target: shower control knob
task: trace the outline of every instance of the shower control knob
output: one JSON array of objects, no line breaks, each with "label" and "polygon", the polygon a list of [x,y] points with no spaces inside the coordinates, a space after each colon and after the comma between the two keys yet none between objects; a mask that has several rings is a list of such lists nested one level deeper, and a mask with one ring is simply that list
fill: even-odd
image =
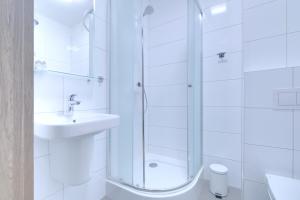
[{"label": "shower control knob", "polygon": [[141,87],[142,85],[141,81],[140,83],[139,81],[137,84],[138,87]]}]

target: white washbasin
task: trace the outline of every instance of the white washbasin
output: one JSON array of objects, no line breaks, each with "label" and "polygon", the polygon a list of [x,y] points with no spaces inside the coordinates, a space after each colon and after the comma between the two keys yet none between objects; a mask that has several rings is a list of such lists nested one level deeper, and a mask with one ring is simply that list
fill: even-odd
[{"label": "white washbasin", "polygon": [[119,125],[119,116],[115,115],[108,114],[94,113],[76,113],[71,116],[66,116],[62,114],[41,114],[35,115],[34,124],[34,132],[36,136],[41,138],[50,140],[59,139],[65,139],[80,136],[85,136],[91,134],[95,134],[108,129],[116,127]]},{"label": "white washbasin", "polygon": [[94,150],[94,135],[108,129],[116,127],[119,125],[119,116],[115,115],[87,112],[89,113],[75,113],[71,116],[65,116],[62,114],[41,114],[35,115],[34,124],[34,131],[36,136],[43,139],[49,140],[50,164],[51,176],[56,180],[66,185],[70,185],[74,186],[83,184],[87,182],[91,179],[91,163]]}]

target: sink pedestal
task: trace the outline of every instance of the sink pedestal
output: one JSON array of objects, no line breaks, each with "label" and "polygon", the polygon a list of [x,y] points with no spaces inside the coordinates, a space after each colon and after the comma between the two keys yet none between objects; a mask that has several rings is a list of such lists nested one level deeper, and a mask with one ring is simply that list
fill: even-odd
[{"label": "sink pedestal", "polygon": [[91,177],[90,174],[91,163],[92,159],[92,155],[94,147],[94,138],[90,135],[85,135],[87,136],[82,136],[65,139],[60,139],[50,140],[50,164],[51,174],[53,178],[67,185],[80,185],[89,181]]}]

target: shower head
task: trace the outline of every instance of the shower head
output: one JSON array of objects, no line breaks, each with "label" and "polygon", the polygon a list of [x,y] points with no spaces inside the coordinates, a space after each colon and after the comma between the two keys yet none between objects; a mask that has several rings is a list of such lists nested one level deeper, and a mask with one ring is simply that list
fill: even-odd
[{"label": "shower head", "polygon": [[150,15],[154,13],[154,8],[150,5],[148,5],[145,9],[143,15],[144,18],[146,15]]}]

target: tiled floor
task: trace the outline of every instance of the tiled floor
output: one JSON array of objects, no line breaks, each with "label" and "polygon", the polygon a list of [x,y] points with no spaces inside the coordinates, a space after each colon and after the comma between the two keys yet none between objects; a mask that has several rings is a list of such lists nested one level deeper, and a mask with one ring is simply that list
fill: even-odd
[{"label": "tiled floor", "polygon": [[[209,185],[208,181],[205,181],[203,185],[203,195],[201,199],[199,200],[221,200],[217,198],[214,195],[209,192]],[[224,200],[241,200],[241,190],[234,188],[230,188],[229,191],[229,195],[226,197],[221,199]]]}]

